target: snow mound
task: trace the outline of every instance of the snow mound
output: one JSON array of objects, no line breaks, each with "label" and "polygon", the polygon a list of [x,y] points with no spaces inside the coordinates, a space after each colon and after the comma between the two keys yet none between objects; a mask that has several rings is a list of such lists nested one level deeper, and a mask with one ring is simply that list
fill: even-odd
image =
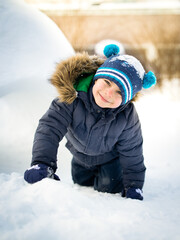
[{"label": "snow mound", "polygon": [[94,239],[105,240],[127,240],[160,239],[167,240],[171,239],[178,240],[180,232],[178,227],[179,223],[179,205],[178,200],[180,196],[179,191],[172,185],[164,185],[152,187],[151,186],[164,183],[160,181],[154,181],[148,184],[149,191],[145,191],[145,200],[142,202],[137,200],[125,199],[121,198],[119,194],[100,193],[90,188],[82,187],[64,182],[58,182],[54,180],[46,179],[33,185],[29,185],[23,181],[22,175],[15,173],[9,175],[5,174],[0,174],[0,184],[1,188],[0,201],[0,224],[1,240],[8,240],[12,239],[17,240],[22,239],[31,240],[37,240],[41,238],[45,240],[52,239],[70,240],[75,239],[82,239],[90,240]]},{"label": "snow mound", "polygon": [[1,128],[0,135],[1,142],[0,149],[0,172],[11,172],[11,168],[18,172],[22,172],[30,164],[31,154],[31,148],[33,140],[33,136],[39,119],[49,106],[52,99],[57,96],[54,88],[50,85],[48,81],[58,62],[74,54],[74,50],[61,31],[49,18],[42,13],[26,4],[21,0],[1,0],[0,5],[0,94],[0,107],[1,111],[0,118],[0,124]]},{"label": "snow mound", "polygon": [[39,76],[47,77],[53,71],[55,64],[64,58],[71,56],[74,52],[70,44],[55,23],[49,19],[46,15],[24,3],[22,0],[1,0],[0,7],[0,57],[0,94],[4,94],[2,91],[2,87],[9,92],[10,88],[12,88],[17,80],[25,82],[27,78],[31,78]]}]

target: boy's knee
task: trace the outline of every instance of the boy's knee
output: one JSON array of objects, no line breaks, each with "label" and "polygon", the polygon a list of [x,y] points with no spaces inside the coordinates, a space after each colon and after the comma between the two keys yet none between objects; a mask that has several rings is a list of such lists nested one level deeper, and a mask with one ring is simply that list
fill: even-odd
[{"label": "boy's knee", "polygon": [[72,174],[72,179],[75,184],[78,184],[82,186],[93,186],[94,182],[94,179],[91,177],[88,178],[84,176],[76,174],[74,174],[73,176]]},{"label": "boy's knee", "polygon": [[114,193],[118,193],[122,191],[122,182],[118,180],[113,179],[108,177],[98,178],[98,176],[95,180],[94,187],[94,189],[100,192]]},{"label": "boy's knee", "polygon": [[75,163],[72,163],[72,170],[71,168],[72,178],[73,182],[82,186],[93,186],[94,182],[94,177],[92,173],[81,166]]}]

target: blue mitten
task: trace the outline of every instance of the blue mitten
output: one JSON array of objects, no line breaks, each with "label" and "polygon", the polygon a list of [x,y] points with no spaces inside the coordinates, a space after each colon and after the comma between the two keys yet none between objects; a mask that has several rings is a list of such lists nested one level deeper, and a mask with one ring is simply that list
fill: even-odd
[{"label": "blue mitten", "polygon": [[24,174],[24,178],[27,182],[32,184],[33,183],[37,182],[43,179],[44,178],[51,178],[59,181],[60,179],[54,172],[54,170],[50,167],[44,164],[36,164],[38,165],[34,165],[30,168],[26,170]]},{"label": "blue mitten", "polygon": [[141,189],[137,188],[135,188],[131,187],[131,188],[124,189],[122,193],[122,197],[130,198],[132,199],[143,200],[143,194]]}]

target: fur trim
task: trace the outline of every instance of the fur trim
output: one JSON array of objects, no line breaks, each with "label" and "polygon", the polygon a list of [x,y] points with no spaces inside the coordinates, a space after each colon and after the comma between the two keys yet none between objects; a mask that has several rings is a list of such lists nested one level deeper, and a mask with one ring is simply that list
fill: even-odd
[{"label": "fur trim", "polygon": [[53,84],[56,88],[59,94],[59,98],[61,102],[66,102],[67,104],[71,104],[75,99],[77,95],[75,90],[74,85],[78,79],[79,76],[85,74],[91,74],[96,72],[99,67],[103,64],[105,60],[101,59],[96,56],[90,56],[86,53],[85,52],[83,53],[79,53],[74,56],[71,57],[66,60],[60,62],[57,66],[55,72],[52,76],[50,80],[51,84]]}]

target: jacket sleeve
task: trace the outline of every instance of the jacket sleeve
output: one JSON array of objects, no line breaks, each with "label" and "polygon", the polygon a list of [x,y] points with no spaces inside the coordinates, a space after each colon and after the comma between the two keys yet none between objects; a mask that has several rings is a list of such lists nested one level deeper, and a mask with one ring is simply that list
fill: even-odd
[{"label": "jacket sleeve", "polygon": [[135,108],[133,104],[131,102],[130,106],[130,110],[129,113],[125,116],[127,124],[126,125],[120,137],[119,141],[117,145],[117,149],[119,153],[120,157],[120,162],[122,167],[123,173],[123,183],[125,188],[133,187],[142,189],[144,183],[145,175],[145,171],[146,169],[144,164],[143,149],[142,150],[143,141],[141,129],[141,125]]},{"label": "jacket sleeve", "polygon": [[59,145],[59,143],[67,132],[67,128],[70,124],[72,119],[73,103],[69,105],[64,103],[59,103],[57,98],[51,103],[50,107],[40,120],[35,134],[32,153],[32,161],[31,165],[37,164],[39,163],[43,163],[51,167],[56,171],[57,167],[57,152]]}]

